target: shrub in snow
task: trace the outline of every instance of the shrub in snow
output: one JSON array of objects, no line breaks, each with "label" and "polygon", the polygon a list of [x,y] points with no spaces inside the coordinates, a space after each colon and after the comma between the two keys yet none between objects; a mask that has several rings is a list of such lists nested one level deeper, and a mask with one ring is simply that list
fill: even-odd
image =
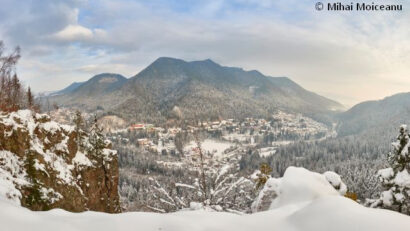
[{"label": "shrub in snow", "polygon": [[226,165],[216,171],[208,170],[205,174],[206,188],[202,187],[202,182],[197,178],[193,179],[193,182],[187,183],[176,183],[172,186],[166,186],[154,179],[151,179],[152,182],[153,200],[149,200],[148,207],[157,212],[171,212],[186,209],[196,210],[201,209],[216,211],[243,212],[248,212],[251,204],[254,198],[254,183],[249,179],[242,177],[238,177],[234,168],[230,165]]},{"label": "shrub in snow", "polygon": [[380,198],[374,200],[367,200],[367,205],[374,207],[381,207],[397,211],[405,214],[410,215],[410,156],[409,151],[410,147],[409,138],[409,134],[406,125],[402,125],[399,130],[399,134],[396,141],[392,143],[392,150],[388,155],[388,162],[391,167],[379,170],[377,175],[382,185],[386,190],[381,193]]},{"label": "shrub in snow", "polygon": [[263,163],[262,165],[261,163],[260,169],[253,174],[252,177],[256,182],[256,188],[258,189],[262,187],[263,187],[270,177],[271,171],[272,173],[272,169],[269,165],[265,163]]}]

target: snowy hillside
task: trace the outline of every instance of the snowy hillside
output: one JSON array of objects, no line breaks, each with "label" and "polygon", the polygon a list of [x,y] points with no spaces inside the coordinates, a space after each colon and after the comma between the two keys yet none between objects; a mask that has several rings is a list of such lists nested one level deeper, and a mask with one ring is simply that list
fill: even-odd
[{"label": "snowy hillside", "polygon": [[301,168],[289,167],[283,178],[274,180],[268,186],[275,182],[275,189],[278,195],[273,202],[270,210],[249,215],[238,215],[229,213],[213,212],[203,210],[187,211],[165,214],[134,212],[113,215],[95,212],[71,213],[59,209],[46,212],[33,212],[5,201],[4,198],[0,198],[0,223],[3,230],[27,230],[27,226],[32,230],[50,231],[59,230],[102,230],[141,230],[145,231],[156,230],[179,231],[190,230],[233,230],[237,231],[256,230],[307,231],[347,231],[360,231],[364,230],[379,231],[393,230],[398,231],[406,231],[410,226],[410,218],[401,214],[387,210],[366,208],[347,198],[341,196],[327,181],[338,181],[333,174],[317,174]]}]

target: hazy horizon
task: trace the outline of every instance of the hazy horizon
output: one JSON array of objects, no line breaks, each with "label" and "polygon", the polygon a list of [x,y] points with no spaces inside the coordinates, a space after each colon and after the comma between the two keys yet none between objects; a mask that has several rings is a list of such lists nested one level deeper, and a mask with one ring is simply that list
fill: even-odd
[{"label": "hazy horizon", "polygon": [[[308,90],[337,101],[349,107],[363,101],[380,99],[401,92],[408,92],[410,67],[410,19],[409,11],[395,12],[337,12],[315,11],[314,1],[254,0],[169,1],[157,0],[147,2],[126,0],[116,1],[91,1],[81,0],[59,1],[18,1],[4,0],[0,12],[0,38],[9,49],[18,45],[22,47],[22,58],[17,67],[20,78],[38,92],[62,89],[73,82],[86,81],[94,75],[105,72],[117,73],[129,77],[136,74],[159,57],[165,56],[178,58],[188,61],[210,59],[224,66],[240,67],[246,70],[257,70],[268,76],[286,76]],[[404,8],[410,7],[410,2],[402,2]]]}]

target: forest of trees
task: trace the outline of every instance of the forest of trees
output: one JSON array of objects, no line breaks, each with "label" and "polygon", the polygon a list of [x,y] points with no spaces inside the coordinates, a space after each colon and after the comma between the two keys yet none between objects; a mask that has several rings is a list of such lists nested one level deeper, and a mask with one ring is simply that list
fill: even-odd
[{"label": "forest of trees", "polygon": [[[389,151],[392,139],[376,138],[377,134],[365,133],[360,135],[332,138],[319,141],[301,141],[279,147],[274,155],[263,157],[259,156],[258,146],[246,148],[238,162],[238,168],[235,173],[239,176],[248,176],[266,162],[272,170],[270,174],[274,177],[281,177],[288,166],[298,166],[322,173],[328,171],[333,171],[339,174],[348,187],[349,191],[355,195],[360,202],[364,203],[367,198],[377,198],[381,190],[381,185],[377,176],[377,171],[388,164],[386,155]],[[145,202],[148,198],[139,198],[151,190],[152,181],[147,180],[147,176],[153,176],[163,188],[172,188],[177,182],[192,183],[194,178],[200,178],[197,172],[192,172],[177,168],[172,168],[161,165],[157,161],[179,161],[181,157],[170,153],[161,156],[139,148],[134,144],[137,137],[146,137],[140,133],[128,133],[129,142],[115,141],[115,147],[119,152],[119,158],[121,179],[120,192],[124,199],[124,204],[129,205],[128,209],[133,210],[140,209],[145,206]],[[133,196],[128,198],[128,194]]]},{"label": "forest of trees", "polygon": [[282,146],[277,150],[276,154],[265,158],[259,156],[257,150],[250,150],[243,157],[240,162],[241,171],[250,172],[263,163],[268,163],[272,168],[272,176],[277,177],[281,177],[288,166],[299,166],[317,172],[333,171],[341,175],[343,180],[347,185],[349,190],[357,194],[359,200],[363,201],[367,198],[375,197],[378,193],[380,186],[376,176],[377,170],[385,166],[387,162],[385,154],[389,152],[390,146],[390,140],[377,142],[364,135],[360,136],[354,136],[331,138],[322,141],[308,142],[300,141],[286,146]]}]

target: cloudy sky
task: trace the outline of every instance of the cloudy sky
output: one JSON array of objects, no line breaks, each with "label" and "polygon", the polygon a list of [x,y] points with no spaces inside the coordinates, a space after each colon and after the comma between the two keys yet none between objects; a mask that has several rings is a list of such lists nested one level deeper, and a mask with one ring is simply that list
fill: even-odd
[{"label": "cloudy sky", "polygon": [[159,57],[164,56],[180,58],[189,61],[209,58],[223,65],[241,67],[248,70],[256,69],[269,76],[287,76],[306,88],[350,106],[361,101],[381,98],[399,92],[410,92],[410,0],[378,0],[384,3],[402,3],[404,10],[400,12],[337,12],[315,11],[313,0],[140,0],[115,0],[65,0],[0,0],[0,37],[9,48],[19,45],[22,49],[22,58],[17,66],[20,78],[37,92],[61,89],[74,81],[83,81],[101,72],[115,72],[130,78]]}]

